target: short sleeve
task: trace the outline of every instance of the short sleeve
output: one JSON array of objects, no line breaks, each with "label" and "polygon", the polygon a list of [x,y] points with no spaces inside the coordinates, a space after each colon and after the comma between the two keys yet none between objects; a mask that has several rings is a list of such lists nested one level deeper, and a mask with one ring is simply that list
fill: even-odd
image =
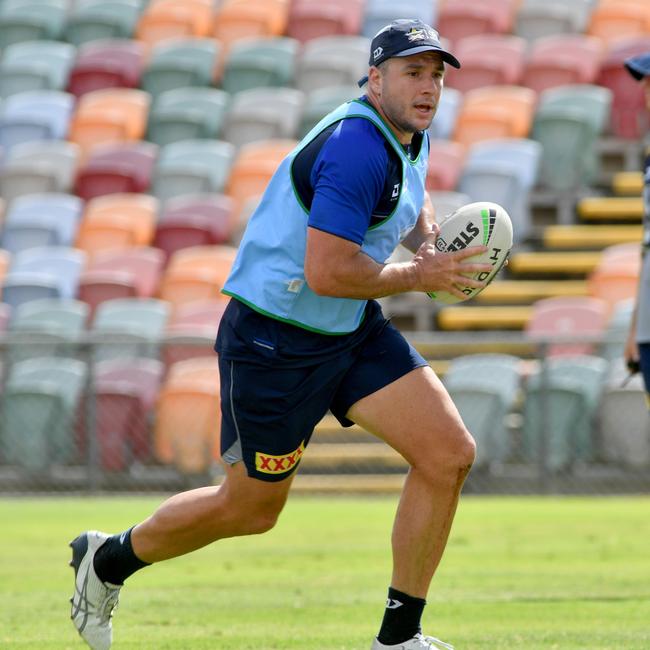
[{"label": "short sleeve", "polygon": [[312,168],[311,181],[314,191],[308,224],[313,227],[357,243],[362,244],[374,210],[381,196],[385,182],[388,159],[384,138],[372,122],[364,118],[348,118],[341,122],[323,146]]}]

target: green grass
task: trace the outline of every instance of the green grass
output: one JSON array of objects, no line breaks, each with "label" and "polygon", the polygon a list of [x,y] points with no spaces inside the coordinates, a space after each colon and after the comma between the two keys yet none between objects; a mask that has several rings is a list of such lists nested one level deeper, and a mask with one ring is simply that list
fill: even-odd
[{"label": "green grass", "polygon": [[[115,619],[115,650],[166,649],[195,650],[367,650],[381,618],[390,567],[388,542],[395,498],[321,498],[293,496],[276,528],[267,535],[223,541],[196,553],[144,570],[127,581]],[[425,630],[455,644],[457,650],[577,650],[648,650],[650,646],[650,498],[547,499],[466,497],[462,502],[446,555],[432,586],[425,615]],[[45,499],[7,499],[0,501],[0,649],[64,650],[84,647],[68,619],[72,579],[67,542],[82,528],[120,531],[147,515],[160,498]]]}]

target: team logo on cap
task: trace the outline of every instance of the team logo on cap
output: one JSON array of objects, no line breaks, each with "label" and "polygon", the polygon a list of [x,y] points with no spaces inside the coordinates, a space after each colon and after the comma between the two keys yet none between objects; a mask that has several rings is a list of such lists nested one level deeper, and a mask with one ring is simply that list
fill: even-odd
[{"label": "team logo on cap", "polygon": [[436,40],[438,39],[438,35],[436,31],[431,28],[420,28],[420,29],[413,27],[406,35],[410,42],[414,42],[427,39]]},{"label": "team logo on cap", "polygon": [[381,56],[383,52],[383,48],[381,47],[377,47],[373,52],[373,59],[376,60]]}]

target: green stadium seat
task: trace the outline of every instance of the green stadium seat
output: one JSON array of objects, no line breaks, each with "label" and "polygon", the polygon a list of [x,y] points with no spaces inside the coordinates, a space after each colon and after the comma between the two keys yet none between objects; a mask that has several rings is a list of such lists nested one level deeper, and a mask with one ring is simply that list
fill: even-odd
[{"label": "green stadium seat", "polygon": [[355,84],[345,85],[330,86],[313,90],[306,95],[305,103],[303,108],[299,130],[299,136],[302,137],[308,133],[322,118],[341,104],[356,98],[359,96],[359,87]]},{"label": "green stadium seat", "polygon": [[511,454],[511,443],[506,420],[507,415],[513,410],[519,395],[520,381],[520,359],[514,356],[499,354],[472,354],[455,358],[450,362],[444,377],[444,383],[468,428],[477,442],[477,454],[475,466],[480,467],[495,462],[505,462]]},{"label": "green stadium seat", "polygon": [[286,37],[276,37],[274,38],[254,38],[234,42],[227,55],[221,80],[221,87],[226,91],[232,93],[263,86],[290,86],[293,81],[295,64],[299,43],[294,39]]},{"label": "green stadium seat", "polygon": [[58,40],[62,35],[67,13],[67,0],[20,0],[10,2],[6,1],[0,8],[0,48],[3,49],[13,44],[25,41],[40,40]]},{"label": "green stadium seat", "polygon": [[530,376],[527,383],[524,410],[522,453],[525,460],[541,463],[551,471],[565,470],[576,461],[594,461],[596,448],[593,432],[594,422],[609,367],[608,360],[586,354],[573,356],[548,358],[546,370],[540,368]]},{"label": "green stadium seat", "polygon": [[230,96],[225,91],[213,88],[185,87],[165,91],[158,96],[150,113],[147,132],[147,139],[161,146],[181,140],[194,139],[215,139],[221,131],[227,109],[230,102]]},{"label": "green stadium seat", "polygon": [[87,0],[73,9],[68,18],[65,29],[65,36],[67,41],[77,46],[93,41],[97,41],[105,39],[128,38],[132,37],[140,11],[141,0]]},{"label": "green stadium seat", "polygon": [[15,363],[10,370],[2,397],[2,413],[0,421],[0,450],[6,462],[33,472],[41,472],[53,464],[70,462],[78,458],[74,435],[77,413],[86,377],[86,364],[80,361],[66,358],[40,357]]}]

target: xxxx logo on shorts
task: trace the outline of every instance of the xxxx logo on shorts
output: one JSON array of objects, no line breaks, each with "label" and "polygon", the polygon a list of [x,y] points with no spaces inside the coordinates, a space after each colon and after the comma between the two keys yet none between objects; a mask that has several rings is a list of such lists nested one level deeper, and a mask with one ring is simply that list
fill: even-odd
[{"label": "xxxx logo on shorts", "polygon": [[266,454],[260,452],[256,452],[255,457],[255,462],[257,471],[270,474],[277,474],[284,473],[294,468],[299,461],[304,452],[304,440],[296,450],[288,454],[279,456]]}]

